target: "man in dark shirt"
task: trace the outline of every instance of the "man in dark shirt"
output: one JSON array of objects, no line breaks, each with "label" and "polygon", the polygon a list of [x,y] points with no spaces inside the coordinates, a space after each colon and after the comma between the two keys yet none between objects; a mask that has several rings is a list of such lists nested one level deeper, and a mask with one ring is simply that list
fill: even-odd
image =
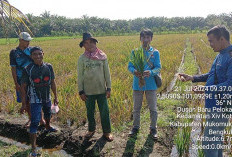
[{"label": "man in dark shirt", "polygon": [[26,93],[28,93],[31,111],[31,117],[30,132],[32,148],[32,152],[31,154],[32,156],[36,156],[36,134],[41,117],[41,109],[43,109],[45,122],[46,122],[45,126],[47,132],[54,132],[58,131],[50,126],[51,110],[51,99],[50,90],[51,88],[54,95],[54,105],[58,105],[57,93],[56,89],[55,78],[52,66],[51,64],[43,62],[43,54],[44,56],[43,50],[39,47],[33,47],[31,50],[31,57],[33,61],[34,62],[30,64],[25,68],[24,68],[21,81],[22,91],[22,108],[21,112],[23,112],[26,108]]},{"label": "man in dark shirt", "polygon": [[[19,46],[15,48],[17,49],[12,49],[10,52],[10,65],[11,67],[12,75],[15,85],[17,100],[17,102],[21,103],[21,96],[20,87],[22,74],[23,68],[30,64],[32,61],[32,59],[30,57],[30,51],[31,47],[29,47],[29,44],[32,39],[30,35],[26,32],[21,32],[19,35]],[[29,103],[27,100],[27,106],[26,111],[28,112],[29,118],[30,120],[30,115]],[[27,124],[31,121],[29,120],[27,123]]]},{"label": "man in dark shirt", "polygon": [[[185,74],[179,74],[180,80],[184,81],[201,82],[206,82],[205,86],[201,86],[195,89],[200,89],[200,91],[194,91],[197,93],[202,93],[211,94],[214,96],[211,98],[205,98],[205,107],[207,110],[206,114],[207,114],[206,122],[209,123],[216,124],[216,126],[206,126],[204,130],[204,139],[210,139],[215,138],[220,140],[202,140],[202,144],[204,148],[204,155],[207,157],[223,157],[223,132],[228,122],[228,117],[224,116],[226,112],[221,109],[226,108],[218,102],[224,102],[226,106],[231,100],[231,98],[227,98],[223,99],[223,95],[232,95],[232,89],[231,91],[232,81],[232,46],[230,43],[230,34],[228,30],[223,26],[214,26],[207,34],[208,40],[214,52],[219,52],[214,61],[210,71],[206,74],[198,75],[193,76]],[[210,147],[208,150],[206,146]],[[222,123],[224,125],[218,125]]]}]

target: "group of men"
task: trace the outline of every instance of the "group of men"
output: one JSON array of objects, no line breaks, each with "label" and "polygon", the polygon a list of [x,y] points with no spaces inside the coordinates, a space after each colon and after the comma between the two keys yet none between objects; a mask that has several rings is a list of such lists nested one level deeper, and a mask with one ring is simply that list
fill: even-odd
[{"label": "group of men", "polygon": [[[54,95],[54,99],[53,103],[57,106],[58,102],[56,89],[55,76],[51,64],[43,62],[44,51],[39,47],[29,47],[29,43],[32,39],[28,33],[22,32],[19,36],[19,46],[10,52],[10,63],[16,90],[17,101],[22,103],[21,113],[27,110],[30,120],[30,130],[32,146],[32,156],[36,156],[36,134],[39,123],[44,124],[47,131],[52,132],[57,130],[50,126],[51,110],[51,103],[50,88]],[[105,53],[96,46],[98,40],[93,37],[90,33],[84,33],[83,38],[79,45],[81,48],[84,47],[84,53],[78,58],[78,89],[80,97],[86,104],[88,124],[88,130],[84,138],[89,139],[95,134],[96,124],[94,117],[96,100],[98,105],[104,138],[110,142],[114,139],[111,133],[111,125],[107,98],[110,98],[111,92],[111,79],[107,56]],[[153,38],[152,30],[145,29],[140,32],[140,39],[145,59],[144,71],[142,74],[130,60],[128,64],[128,69],[133,76],[133,127],[129,133],[129,136],[134,136],[140,131],[140,113],[143,100],[143,96],[145,93],[150,112],[150,132],[151,136],[155,141],[158,137],[157,134],[157,102],[156,91],[158,87],[154,76],[159,74],[161,69],[160,55],[158,50],[152,47],[150,44]],[[228,88],[232,85],[232,46],[230,43],[230,32],[223,26],[215,26],[207,33],[208,41],[215,52],[219,52],[213,63],[212,67],[209,73],[195,76],[191,76],[186,74],[179,74],[181,81],[206,82],[206,87],[216,86],[218,89],[222,86]],[[217,133],[222,130],[226,127],[211,127],[209,126],[205,128],[204,137],[220,137],[224,135]],[[222,149],[216,148],[214,149],[204,149],[204,153],[206,157],[222,157]],[[209,118],[206,119],[207,122],[226,122],[229,120],[220,116],[218,118],[212,118],[212,114],[217,114],[221,116],[222,112],[207,112]],[[205,108],[220,107],[216,103],[216,98],[214,99],[205,99]],[[201,145],[216,144],[223,144],[223,141],[203,141]],[[219,94],[232,94],[228,89],[221,92],[215,91]],[[141,78],[146,82],[142,87],[138,85]],[[209,130],[216,130],[217,134],[209,134]],[[216,92],[208,90],[204,92]],[[43,110],[44,116],[42,116],[41,110]]]},{"label": "group of men", "polygon": [[[32,39],[30,35],[26,32],[19,33],[19,46],[15,49],[11,50],[10,55],[10,64],[13,78],[15,85],[16,90],[17,102],[22,103],[22,106],[20,110],[21,114],[26,110],[29,116],[29,120],[26,125],[30,127],[30,136],[32,147],[32,151],[30,156],[37,156],[36,149],[36,135],[38,128],[39,122],[41,125],[45,125],[45,132],[56,132],[57,130],[50,126],[51,112],[51,101],[50,88],[52,89],[54,96],[54,105],[58,105],[58,102],[56,88],[54,72],[51,64],[43,62],[43,58],[44,54],[42,49],[36,46],[34,47],[29,47],[29,44]],[[42,109],[44,114],[42,115]]]}]

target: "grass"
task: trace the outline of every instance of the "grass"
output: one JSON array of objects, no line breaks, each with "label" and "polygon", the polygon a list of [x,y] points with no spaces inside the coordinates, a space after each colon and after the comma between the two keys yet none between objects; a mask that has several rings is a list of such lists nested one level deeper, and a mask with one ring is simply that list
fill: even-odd
[{"label": "grass", "polygon": [[[17,147],[16,145],[9,144],[2,141],[0,141],[0,156],[3,157],[28,157],[31,151],[31,149],[21,147]],[[69,155],[63,153],[63,152],[58,151],[50,152],[47,150],[38,149],[37,153],[41,154],[42,157],[62,157],[60,156],[64,157]]]},{"label": "grass", "polygon": [[13,157],[23,157],[23,156],[25,157],[29,155],[30,151],[31,150],[26,150],[19,148],[14,145],[12,145],[5,143],[1,141],[0,142],[0,152],[1,156],[8,157],[12,156]]},{"label": "grass", "polygon": [[[56,37],[36,37],[34,38],[33,36],[33,41],[39,42],[44,41],[55,40],[66,39],[81,38],[80,36],[74,36],[76,37],[72,36],[74,37],[70,36],[60,36]],[[8,39],[4,38],[0,38],[0,45],[10,44],[14,44],[18,43],[18,38],[6,38]]]},{"label": "grass", "polygon": [[[176,146],[178,152],[178,156],[180,157],[184,156],[188,156],[191,139],[190,138],[192,128],[188,126],[189,127],[179,127],[176,135],[174,138],[174,142]],[[193,53],[191,53],[192,51],[191,42],[190,44],[189,39],[187,39],[186,44],[186,50],[184,63],[181,68],[181,71],[187,74],[192,75],[196,74],[198,70],[197,67],[198,67],[196,62],[195,62]],[[191,82],[182,82],[178,81],[177,84],[177,86],[181,87],[178,89],[183,89],[187,86],[191,86]],[[183,100],[182,103],[184,103],[184,106],[187,107],[191,107],[191,101],[193,100]],[[191,119],[179,119],[180,122],[187,123],[189,123],[193,120]],[[184,92],[182,91],[178,91],[182,93]]]},{"label": "grass", "polygon": [[187,155],[189,152],[190,141],[191,127],[185,127],[183,128],[178,128],[178,130],[177,134],[174,138],[174,143],[175,143],[177,148],[178,154],[179,157],[187,156]]}]

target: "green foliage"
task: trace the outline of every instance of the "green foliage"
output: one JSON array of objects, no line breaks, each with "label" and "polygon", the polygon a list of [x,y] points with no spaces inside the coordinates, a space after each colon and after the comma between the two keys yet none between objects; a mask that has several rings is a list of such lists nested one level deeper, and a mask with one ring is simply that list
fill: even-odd
[{"label": "green foliage", "polygon": [[177,134],[174,138],[174,142],[177,148],[177,149],[179,156],[179,157],[186,156],[184,155],[188,154],[189,150],[190,140],[191,131],[191,127],[184,127],[181,129],[182,128],[178,128],[178,130]]},{"label": "green foliage", "polygon": [[[205,157],[203,149],[198,149],[198,157]],[[198,146],[201,145],[199,141]]]},{"label": "green foliage", "polygon": [[[232,19],[232,14],[209,15],[205,18],[201,17],[172,17],[174,18],[160,17],[138,18],[131,20],[113,20],[102,18],[94,17],[90,17],[85,15],[80,18],[71,19],[63,16],[53,15],[46,11],[39,16],[35,16],[31,14],[26,14],[31,24],[28,26],[36,37],[49,36],[67,36],[82,35],[83,32],[87,31],[92,32],[94,36],[98,36],[115,35],[115,36],[136,34],[140,32],[144,28],[149,28],[156,34],[166,34],[201,33],[205,33],[209,29],[216,25],[220,24],[224,24],[230,29],[232,29],[232,24],[231,17]],[[13,29],[9,29],[7,33],[9,37],[17,37],[17,36]],[[0,28],[0,37],[4,37],[4,30]]]},{"label": "green foliage", "polygon": [[146,62],[145,61],[144,52],[142,47],[135,49],[132,53],[131,55],[130,62],[134,65],[135,69],[141,73],[145,72],[144,71],[144,67]]},{"label": "green foliage", "polygon": [[[0,22],[3,29],[1,34],[3,34],[6,36],[7,36],[10,30],[17,33],[23,31],[23,26],[31,35],[32,33],[28,26],[29,21],[27,17],[19,10],[13,6],[6,0],[0,0]],[[13,24],[14,26],[14,27],[12,26]]]}]

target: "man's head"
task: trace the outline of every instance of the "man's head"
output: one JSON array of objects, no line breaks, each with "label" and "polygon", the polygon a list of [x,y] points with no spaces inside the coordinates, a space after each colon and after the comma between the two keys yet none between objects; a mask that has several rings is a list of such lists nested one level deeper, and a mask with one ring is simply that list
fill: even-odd
[{"label": "man's head", "polygon": [[32,48],[30,52],[31,53],[31,57],[35,64],[40,65],[43,63],[43,55],[44,55],[43,51],[40,47],[36,46]]},{"label": "man's head", "polygon": [[149,29],[143,29],[140,34],[140,40],[142,44],[143,47],[146,48],[149,46],[152,40],[153,36],[153,32]]},{"label": "man's head", "polygon": [[28,47],[30,42],[33,38],[31,38],[30,34],[26,32],[21,32],[19,35],[19,47],[24,50],[25,49]]},{"label": "man's head", "polygon": [[229,46],[230,42],[230,34],[228,30],[227,30],[225,26],[221,26],[220,25],[216,26],[209,30],[207,34],[208,40],[210,44],[211,47],[213,48],[214,52],[218,52],[224,49]]},{"label": "man's head", "polygon": [[98,41],[90,34],[92,33],[90,33],[86,32],[88,33],[83,33],[83,39],[80,43],[79,45],[81,48],[84,47],[86,51],[90,52],[94,52],[96,49],[96,44]]}]

